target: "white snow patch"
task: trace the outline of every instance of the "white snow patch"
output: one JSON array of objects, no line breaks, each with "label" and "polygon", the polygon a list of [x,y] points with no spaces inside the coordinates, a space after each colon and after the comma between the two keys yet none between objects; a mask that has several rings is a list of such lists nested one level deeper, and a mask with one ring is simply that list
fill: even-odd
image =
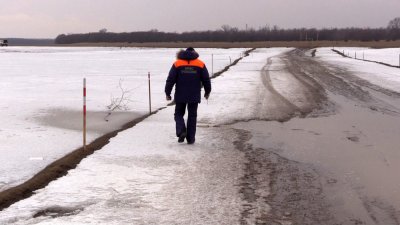
[{"label": "white snow patch", "polygon": [[353,58],[362,59],[380,62],[388,64],[395,66],[400,66],[400,48],[385,48],[381,49],[365,48],[349,48],[341,47],[339,48],[334,48],[337,50],[348,56]]}]

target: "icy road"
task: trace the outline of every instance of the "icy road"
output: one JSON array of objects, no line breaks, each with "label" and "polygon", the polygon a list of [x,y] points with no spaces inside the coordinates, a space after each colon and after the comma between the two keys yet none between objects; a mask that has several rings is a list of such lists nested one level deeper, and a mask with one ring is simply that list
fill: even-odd
[{"label": "icy road", "polygon": [[290,49],[258,49],[213,81],[213,92],[209,102],[203,102],[199,107],[198,137],[195,145],[178,144],[174,135],[173,106],[168,107],[149,117],[132,128],[118,134],[102,149],[82,161],[76,169],[70,171],[66,176],[54,181],[31,197],[16,203],[0,212],[0,224],[208,224],[311,224],[315,225],[352,224],[376,224],[389,225],[400,224],[400,125],[400,69],[341,57],[329,49],[320,47],[313,58],[312,50]]}]

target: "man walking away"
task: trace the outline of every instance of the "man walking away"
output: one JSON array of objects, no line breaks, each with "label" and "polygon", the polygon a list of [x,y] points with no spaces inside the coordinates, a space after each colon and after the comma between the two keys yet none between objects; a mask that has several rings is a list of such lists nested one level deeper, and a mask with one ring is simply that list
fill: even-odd
[{"label": "man walking away", "polygon": [[[189,47],[184,52],[183,50],[178,53],[176,62],[173,64],[166,82],[165,91],[167,101],[171,100],[171,93],[174,86],[176,84],[174,99],[176,104],[174,117],[176,124],[176,134],[178,138],[178,143],[183,143],[186,137],[188,144],[193,144],[195,140],[197,117],[197,111],[198,105],[201,101],[201,89],[204,85],[205,92],[204,97],[208,100],[211,90],[211,84],[208,71],[204,63],[198,59],[199,55],[193,48]],[[185,124],[184,115],[187,107],[188,112],[187,127]]]}]

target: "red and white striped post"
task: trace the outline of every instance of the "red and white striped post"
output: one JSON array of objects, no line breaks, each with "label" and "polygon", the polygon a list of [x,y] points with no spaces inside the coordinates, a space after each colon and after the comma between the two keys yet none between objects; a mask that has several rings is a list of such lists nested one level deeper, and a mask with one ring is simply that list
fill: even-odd
[{"label": "red and white striped post", "polygon": [[149,110],[150,114],[152,113],[151,104],[151,85],[150,72],[148,72],[148,80],[149,94]]},{"label": "red and white striped post", "polygon": [[212,69],[211,76],[215,75],[214,74],[214,56],[212,53]]},{"label": "red and white striped post", "polygon": [[86,78],[84,78],[83,81],[83,149],[86,150]]}]

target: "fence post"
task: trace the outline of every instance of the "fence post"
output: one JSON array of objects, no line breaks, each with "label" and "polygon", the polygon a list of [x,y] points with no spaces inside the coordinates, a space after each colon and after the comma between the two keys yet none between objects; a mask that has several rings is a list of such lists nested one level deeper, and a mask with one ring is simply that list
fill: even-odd
[{"label": "fence post", "polygon": [[86,78],[84,78],[83,81],[83,149],[86,150]]},{"label": "fence post", "polygon": [[214,75],[213,71],[214,67],[214,58],[212,53],[212,74],[211,72],[212,76]]},{"label": "fence post", "polygon": [[151,104],[151,85],[150,72],[148,72],[148,80],[149,94],[149,110],[150,114],[152,113]]}]

